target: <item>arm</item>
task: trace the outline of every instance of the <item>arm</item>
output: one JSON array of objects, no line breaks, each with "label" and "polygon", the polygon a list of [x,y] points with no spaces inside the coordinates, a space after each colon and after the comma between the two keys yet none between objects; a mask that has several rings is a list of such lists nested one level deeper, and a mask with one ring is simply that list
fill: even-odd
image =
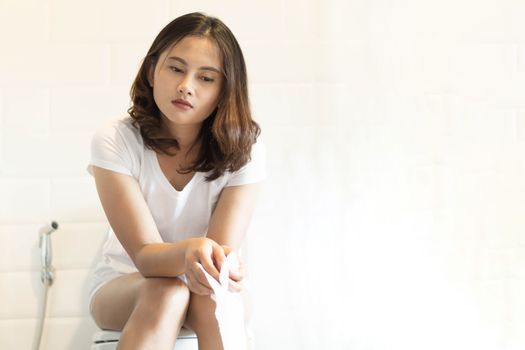
[{"label": "arm", "polygon": [[[259,183],[253,184],[227,187],[223,189],[220,195],[216,206],[209,223],[207,237],[213,240],[225,248],[226,253],[231,250],[237,250],[240,246],[243,240],[250,222],[255,206],[258,193],[261,185]],[[233,290],[239,291],[241,288],[237,282],[242,279],[242,264],[241,271],[230,271],[230,283]],[[191,269],[187,273],[189,287],[193,290],[193,283],[198,277],[199,269]],[[225,257],[224,254],[216,255],[216,261],[219,271],[222,266]],[[194,262],[198,262],[198,257],[188,257]]]},{"label": "arm", "polygon": [[209,223],[207,237],[212,239],[221,245],[225,245],[229,247],[233,250],[237,250],[240,246],[243,240],[250,222],[255,206],[258,193],[261,185],[257,183],[247,185],[227,187],[223,189]]},{"label": "arm", "polygon": [[[147,277],[155,275],[176,276],[183,273],[184,261],[183,244],[163,244],[159,233],[136,180],[130,176],[93,166],[93,172],[99,197],[107,218],[117,237],[143,276]],[[173,261],[169,264],[162,263],[165,261]]]},{"label": "arm", "polygon": [[[98,193],[107,218],[117,237],[135,264],[137,268],[144,277],[175,277],[186,272],[186,253],[193,253],[198,255],[204,266],[214,277],[218,278],[218,271],[214,269],[211,259],[212,254],[222,253],[222,248],[209,239],[201,238],[184,240],[176,243],[164,243],[162,239],[136,180],[129,176],[94,166],[93,171]],[[205,276],[200,277],[205,281]]]}]

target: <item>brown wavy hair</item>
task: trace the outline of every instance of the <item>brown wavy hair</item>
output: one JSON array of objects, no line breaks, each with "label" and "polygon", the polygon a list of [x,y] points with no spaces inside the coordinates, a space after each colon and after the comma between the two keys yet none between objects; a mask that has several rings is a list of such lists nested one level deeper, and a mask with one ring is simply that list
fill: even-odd
[{"label": "brown wavy hair", "polygon": [[206,178],[208,182],[216,179],[228,171],[237,171],[250,160],[251,149],[260,133],[260,127],[252,118],[248,94],[246,65],[240,46],[230,29],[220,20],[199,12],[179,16],[162,29],[155,39],[143,60],[130,91],[132,105],[127,111],[133,120],[133,125],[139,129],[146,147],[165,154],[172,155],[171,148],[180,149],[177,139],[163,137],[163,126],[160,111],[154,100],[153,89],[149,83],[148,74],[156,65],[161,54],[187,36],[206,37],[216,44],[221,53],[224,78],[222,83],[218,106],[214,110],[203,122],[198,138],[201,147],[196,160],[179,173],[202,172],[212,172]]}]

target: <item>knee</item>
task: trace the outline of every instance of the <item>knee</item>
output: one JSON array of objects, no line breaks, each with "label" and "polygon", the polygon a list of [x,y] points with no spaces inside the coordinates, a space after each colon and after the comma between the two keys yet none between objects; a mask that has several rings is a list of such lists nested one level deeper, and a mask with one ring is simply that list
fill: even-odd
[{"label": "knee", "polygon": [[188,306],[190,298],[190,292],[186,284],[177,278],[146,278],[145,281],[140,290],[138,303],[144,302],[151,307],[157,310],[163,310],[167,311],[175,309],[180,310],[182,306],[185,310]]}]

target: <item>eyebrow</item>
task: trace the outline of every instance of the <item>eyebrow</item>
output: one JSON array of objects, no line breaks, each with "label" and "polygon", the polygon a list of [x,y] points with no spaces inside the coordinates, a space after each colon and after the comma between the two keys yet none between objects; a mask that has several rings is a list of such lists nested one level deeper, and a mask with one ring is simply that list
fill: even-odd
[{"label": "eyebrow", "polygon": [[[219,70],[216,68],[209,66],[202,66],[198,68],[201,70],[208,70],[213,71],[217,73],[221,74],[220,70]],[[167,58],[170,59],[178,61],[183,64],[187,66],[188,65],[186,61],[183,59],[179,57],[175,56],[171,56]]]}]

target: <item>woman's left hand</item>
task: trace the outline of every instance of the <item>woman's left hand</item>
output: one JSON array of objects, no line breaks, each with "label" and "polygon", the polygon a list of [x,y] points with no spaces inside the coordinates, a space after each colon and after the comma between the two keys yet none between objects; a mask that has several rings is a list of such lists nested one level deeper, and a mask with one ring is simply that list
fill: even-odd
[{"label": "woman's left hand", "polygon": [[[239,264],[238,269],[231,269],[229,272],[229,290],[233,292],[241,292],[243,288],[241,282],[245,275],[245,265],[242,259],[238,255]],[[226,256],[231,252],[231,248],[227,246],[223,245],[222,247],[224,250]]]}]

